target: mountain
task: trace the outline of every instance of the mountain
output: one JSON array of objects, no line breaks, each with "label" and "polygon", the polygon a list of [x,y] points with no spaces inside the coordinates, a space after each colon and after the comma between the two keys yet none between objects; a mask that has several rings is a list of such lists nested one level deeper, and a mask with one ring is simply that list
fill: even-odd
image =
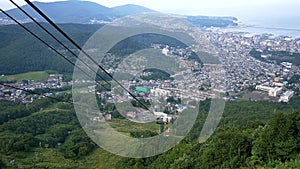
[{"label": "mountain", "polygon": [[[126,5],[110,8],[103,6],[93,2],[74,0],[73,1],[69,0],[69,1],[50,2],[46,3],[40,2],[32,2],[39,8],[56,23],[69,23],[92,24],[107,23],[119,18],[129,15],[133,15],[148,12],[155,12],[155,11],[141,6],[135,5]],[[220,17],[198,16],[186,16],[187,20],[196,25],[202,27],[209,27],[211,26],[218,27],[235,26],[237,19],[233,17]],[[25,15],[16,8],[6,11],[20,21],[24,23],[31,22]],[[45,21],[34,11],[33,11],[29,5],[25,5],[21,7],[39,21]],[[12,24],[13,22],[7,18],[4,14],[0,13],[0,24]]]},{"label": "mountain", "polygon": [[[83,1],[61,1],[57,2],[50,2],[46,3],[42,2],[32,2],[39,8],[56,23],[80,23],[85,24],[89,23],[110,22],[115,19],[129,15],[137,14],[147,12],[154,12],[153,10],[143,7],[135,5],[127,5],[111,8],[106,7],[93,2]],[[27,22],[29,21],[25,15],[16,8],[6,11],[17,19],[23,22]],[[25,5],[21,7],[39,21],[44,21],[37,13],[33,11],[29,5]],[[4,24],[7,19],[4,14],[0,14],[0,18],[2,18],[2,24]]]},{"label": "mountain", "polygon": [[119,6],[112,8],[111,8],[113,13],[120,16],[132,15],[148,12],[155,12],[155,11],[148,8],[146,8],[141,6],[129,4],[127,5]]},{"label": "mountain", "polygon": [[232,26],[236,26],[238,25],[237,23],[238,19],[234,17],[220,17],[202,16],[187,16],[187,20],[192,23],[196,26],[203,27],[223,27]]},{"label": "mountain", "polygon": [[[0,26],[0,35],[1,39],[0,48],[0,56],[1,60],[0,65],[0,74],[15,74],[33,71],[48,70],[55,70],[62,73],[72,73],[74,67],[38,40],[17,25],[13,24],[10,25],[4,25]],[[73,39],[81,46],[83,45],[90,36],[102,26],[98,24],[93,25],[81,24],[59,24],[59,26]],[[62,47],[44,32],[40,29],[33,23],[28,23],[24,25],[29,29],[34,32],[41,37],[56,49],[65,54],[72,60],[74,61],[75,59],[72,55],[65,51],[63,47]],[[62,38],[56,34],[57,37],[62,40],[64,44],[74,49],[72,45]],[[48,30],[52,31],[54,29],[48,24],[42,23]]]}]

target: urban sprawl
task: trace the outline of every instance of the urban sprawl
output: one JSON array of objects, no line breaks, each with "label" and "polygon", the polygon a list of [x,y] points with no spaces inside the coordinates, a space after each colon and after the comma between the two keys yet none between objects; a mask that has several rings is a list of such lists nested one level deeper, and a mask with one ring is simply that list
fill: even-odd
[{"label": "urban sprawl", "polygon": [[[264,54],[264,51],[285,51],[291,53],[300,53],[300,39],[295,39],[285,36],[274,37],[268,34],[251,36],[246,36],[242,33],[224,32],[213,30],[207,30],[199,33],[194,33],[193,37],[198,40],[198,45],[186,49],[159,44],[152,45],[152,48],[160,50],[162,55],[175,58],[178,64],[181,69],[170,75],[171,79],[166,80],[156,79],[144,80],[141,78],[149,76],[154,72],[130,72],[136,78],[128,80],[122,80],[122,84],[133,94],[145,102],[162,103],[160,100],[164,100],[166,105],[153,105],[156,117],[161,117],[163,121],[167,121],[171,120],[170,114],[177,114],[185,109],[193,107],[190,103],[194,100],[204,100],[210,98],[220,97],[227,100],[236,100],[248,95],[248,99],[254,101],[262,99],[279,102],[289,102],[299,88],[299,82],[289,82],[293,77],[300,74],[299,66],[285,61],[278,63],[270,61],[266,62],[272,54]],[[70,82],[63,82],[60,75],[50,74],[46,83],[25,80],[11,84],[14,88],[0,86],[0,99],[5,100],[18,101],[25,103],[30,103],[39,98],[56,95],[56,92],[44,93],[42,97],[19,89],[24,89],[29,91],[33,91],[37,89],[57,89],[72,85],[76,83],[90,83],[87,92],[93,92],[100,98],[113,103],[131,101],[135,99],[132,96],[124,91],[119,93],[114,93],[114,90],[108,91],[109,90],[96,91],[96,85],[90,81],[84,81],[74,80]],[[188,59],[192,52],[196,53],[200,51],[211,54],[219,60],[220,64],[210,63],[200,63],[198,60]],[[137,118],[142,111],[141,107],[134,110],[126,112],[126,116],[133,119]],[[259,58],[252,57],[249,52],[254,50],[262,53]],[[118,69],[110,68],[109,72],[114,72]],[[211,76],[215,72],[220,75]],[[100,120],[96,116],[93,120]],[[217,96],[216,92],[221,94]],[[217,86],[212,83],[217,83]]]}]

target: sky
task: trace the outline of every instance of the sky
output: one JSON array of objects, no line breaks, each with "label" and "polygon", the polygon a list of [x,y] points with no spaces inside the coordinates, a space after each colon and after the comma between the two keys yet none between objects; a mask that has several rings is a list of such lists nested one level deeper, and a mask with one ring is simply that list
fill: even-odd
[{"label": "sky", "polygon": [[[89,0],[105,6],[110,7],[118,6],[126,4],[135,4],[143,6],[160,12],[177,14],[190,15],[198,15],[221,16],[235,16],[240,20],[247,23],[252,24],[265,23],[270,25],[271,24],[278,23],[283,21],[287,24],[294,24],[296,19],[299,23],[300,17],[300,1],[298,0]],[[5,10],[9,9],[13,7],[8,0],[0,0],[0,7]],[[21,5],[25,4],[24,0],[16,0],[14,1]],[[52,2],[56,0],[37,0],[43,2]],[[300,22],[299,25],[300,28]]]}]

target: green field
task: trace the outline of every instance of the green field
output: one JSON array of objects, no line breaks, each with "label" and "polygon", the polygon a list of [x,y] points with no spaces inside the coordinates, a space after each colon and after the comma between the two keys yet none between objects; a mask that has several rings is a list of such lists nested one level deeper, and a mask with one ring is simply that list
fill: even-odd
[{"label": "green field", "polygon": [[34,72],[31,72],[19,74],[13,75],[11,75],[0,77],[0,81],[9,82],[15,82],[13,81],[21,82],[23,80],[33,80],[37,82],[46,82],[48,78],[49,74],[45,71],[38,71]]},{"label": "green field", "polygon": [[114,119],[111,121],[109,121],[109,124],[116,130],[123,133],[124,134],[130,136],[130,131],[143,131],[147,130],[152,131],[159,133],[159,128],[160,126],[154,122],[142,124],[143,123],[136,123],[128,120]]}]

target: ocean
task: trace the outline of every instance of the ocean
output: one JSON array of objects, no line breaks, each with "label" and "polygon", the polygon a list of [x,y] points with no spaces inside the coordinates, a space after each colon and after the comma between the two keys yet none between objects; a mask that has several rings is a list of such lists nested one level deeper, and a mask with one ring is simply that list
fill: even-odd
[{"label": "ocean", "polygon": [[224,28],[220,29],[221,31],[226,32],[245,32],[247,33],[246,36],[260,35],[265,33],[272,34],[275,36],[273,37],[282,36],[286,36],[294,38],[300,38],[300,29],[286,28],[281,28],[256,26],[248,26],[244,25],[246,26],[232,27],[228,28]]},{"label": "ocean", "polygon": [[221,31],[228,32],[248,32],[247,36],[258,35],[266,33],[271,34],[275,36],[288,36],[294,38],[300,38],[300,18],[298,17],[291,17],[289,18],[285,18],[265,19],[261,18],[256,20],[255,19],[247,20],[240,21],[240,23],[238,27],[233,27],[220,29]]}]

